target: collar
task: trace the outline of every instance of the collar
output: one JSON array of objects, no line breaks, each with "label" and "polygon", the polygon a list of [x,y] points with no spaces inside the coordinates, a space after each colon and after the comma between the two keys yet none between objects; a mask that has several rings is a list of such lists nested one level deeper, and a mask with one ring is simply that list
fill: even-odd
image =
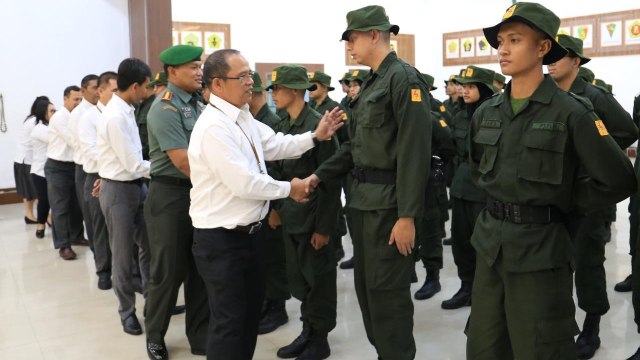
[{"label": "collar", "polygon": [[582,94],[584,93],[588,83],[581,77],[576,77],[576,78],[572,84],[569,91],[575,94]]},{"label": "collar", "polygon": [[83,97],[80,104],[76,107],[81,108],[81,107],[87,109],[92,106],[94,105],[89,102]]},{"label": "collar", "polygon": [[390,65],[398,59],[396,53],[392,51],[384,58],[378,69],[374,72],[373,73],[380,77],[384,77],[390,66]]},{"label": "collar", "polygon": [[172,91],[174,95],[181,99],[184,103],[189,103],[193,98],[193,94],[187,92],[181,88],[170,82],[169,81],[167,88],[171,91]]},{"label": "collar", "polygon": [[116,94],[115,93],[109,103],[113,102],[115,107],[116,106],[124,112],[128,114],[133,114],[135,110],[133,106],[129,104]]},{"label": "collar", "polygon": [[102,104],[103,103],[99,100],[96,106],[97,106],[98,110],[101,112],[103,112],[105,109],[106,105]]},{"label": "collar", "polygon": [[[311,108],[308,103],[305,103],[305,105],[298,116],[292,124],[293,127],[293,125],[297,126],[301,126],[304,124],[306,117],[310,114]],[[290,119],[290,116],[287,116],[287,119]]]},{"label": "collar", "polygon": [[223,99],[217,96],[212,93],[209,100],[212,106],[216,107],[225,114],[228,119],[236,123],[244,112],[248,118],[253,118],[249,111],[249,106],[250,105],[246,104],[239,108]]},{"label": "collar", "polygon": [[[549,75],[545,75],[543,80],[538,87],[534,92],[529,98],[529,102],[536,102],[544,104],[549,104],[556,92],[559,88],[553,79]],[[498,98],[495,103],[495,106],[499,106],[501,104],[506,101],[510,103],[510,99],[511,87],[512,83],[511,80],[505,88],[504,92],[498,96]]]}]

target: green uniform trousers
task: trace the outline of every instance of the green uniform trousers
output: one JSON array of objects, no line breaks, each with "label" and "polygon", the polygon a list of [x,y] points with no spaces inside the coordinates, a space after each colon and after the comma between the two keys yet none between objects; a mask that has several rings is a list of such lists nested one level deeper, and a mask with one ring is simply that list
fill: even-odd
[{"label": "green uniform trousers", "polygon": [[336,281],[337,275],[334,245],[330,243],[318,250],[313,249],[310,242],[312,234],[292,234],[284,231],[284,240],[286,252],[287,275],[291,292],[294,297],[302,302],[301,307],[301,320],[307,323],[317,332],[321,334],[327,334],[336,327],[337,307],[337,288]]},{"label": "green uniform trousers", "polygon": [[454,260],[458,270],[458,275],[461,281],[473,283],[476,263],[476,252],[470,242],[478,215],[485,208],[486,204],[484,203],[466,200],[455,197],[453,197],[451,230],[452,238],[452,252]]},{"label": "green uniform trousers", "polygon": [[176,304],[180,286],[184,281],[184,287],[186,310],[186,334],[192,350],[205,351],[209,318],[208,298],[204,283],[196,268],[191,250],[193,241],[193,228],[189,215],[190,195],[190,187],[167,184],[151,181],[144,208],[144,215],[148,233],[150,256],[150,279],[147,286],[145,327],[148,341],[162,342],[167,331],[173,310]]},{"label": "green uniform trousers", "polygon": [[[630,203],[629,212],[630,210],[630,236],[635,236],[635,238],[630,239],[630,243],[632,243],[631,249],[632,261],[632,274],[640,274],[640,252],[639,254],[640,248],[638,241],[640,241],[639,232],[639,228],[640,224],[638,223],[639,217],[638,211],[639,211],[638,195],[634,194],[631,198],[632,203]],[[634,312],[634,318],[637,328],[638,333],[640,333],[640,276],[632,276],[632,301]],[[631,219],[635,217],[633,221]]]},{"label": "green uniform trousers", "polygon": [[438,270],[443,268],[443,256],[442,235],[440,230],[440,226],[442,217],[438,204],[434,207],[426,210],[424,215],[416,223],[416,247],[418,250],[415,254],[422,262],[425,268],[429,271],[434,270]]},{"label": "green uniform trousers", "polygon": [[636,245],[638,238],[638,226],[640,226],[639,219],[640,218],[639,199],[637,194],[633,194],[630,198],[628,210],[630,215],[629,216],[629,222],[630,226],[629,235],[630,254],[632,258],[632,263],[633,265],[633,260],[636,254]]},{"label": "green uniform trousers", "polygon": [[262,226],[266,228],[265,262],[267,267],[266,282],[266,291],[265,298],[268,300],[274,300],[285,301],[291,298],[290,292],[287,279],[286,264],[285,247],[283,237],[283,229],[281,225],[274,229],[269,226],[267,218],[265,219]]},{"label": "green uniform trousers", "polygon": [[343,249],[342,241],[342,237],[347,234],[347,225],[345,215],[344,207],[340,207],[339,212],[338,219],[336,229],[332,235],[330,240],[333,245],[335,249]]},{"label": "green uniform trousers", "polygon": [[414,309],[410,291],[411,275],[415,265],[413,256],[402,256],[395,245],[387,245],[391,231],[397,220],[397,209],[390,209],[366,211],[350,208],[349,212],[352,220],[352,236],[354,248],[354,276],[355,288],[367,336],[371,344],[375,347],[380,358],[386,360],[409,360],[415,357],[416,349],[413,333],[413,317]]},{"label": "green uniform trousers", "polygon": [[606,234],[605,229],[605,224],[606,220],[609,216],[609,209],[605,209],[592,212],[586,215],[581,221],[574,241],[575,251],[575,283],[578,306],[587,313],[598,315],[604,315],[609,310],[610,306],[607,295],[606,282],[606,277],[604,265],[605,257],[605,238]]},{"label": "green uniform trousers", "polygon": [[448,210],[449,206],[449,200],[447,191],[446,186],[443,185],[440,190],[438,196],[438,204],[440,212],[439,211],[440,220],[438,230],[439,230],[440,240],[446,237],[446,232],[445,225],[449,218],[449,214]]},{"label": "green uniform trousers", "polygon": [[488,266],[485,260],[478,256],[472,295],[473,301],[469,320],[466,331],[467,337],[467,360],[568,360],[577,358],[574,338],[579,332],[575,319],[575,308],[572,296],[572,274],[570,264],[560,268],[518,273],[505,271],[501,251],[493,266]]}]

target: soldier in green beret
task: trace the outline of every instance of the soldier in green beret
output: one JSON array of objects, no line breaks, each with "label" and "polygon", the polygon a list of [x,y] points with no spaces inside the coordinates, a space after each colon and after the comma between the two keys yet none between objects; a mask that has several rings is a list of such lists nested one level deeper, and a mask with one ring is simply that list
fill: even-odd
[{"label": "soldier in green beret", "polygon": [[[330,235],[335,231],[338,211],[340,207],[340,185],[338,181],[329,181],[311,195],[307,203],[302,204],[290,199],[284,199],[280,202],[278,210],[282,222],[286,256],[288,281],[292,295],[302,302],[301,307],[302,332],[292,343],[279,349],[277,355],[282,358],[313,359],[325,359],[331,354],[326,335],[336,326],[337,290],[336,285],[335,247],[330,242]],[[272,81],[266,90],[272,90],[272,97],[277,108],[286,110],[287,114],[280,124],[278,131],[287,134],[301,134],[315,130],[322,116],[308,105],[304,99],[306,90],[314,91],[316,85],[309,82],[306,69],[298,65],[287,64],[275,68],[272,72]],[[319,166],[333,155],[339,146],[335,137],[334,140],[320,143],[297,159],[283,160],[278,163],[278,172],[282,181],[307,177]]]},{"label": "soldier in green beret", "polygon": [[354,244],[354,282],[367,336],[380,358],[397,360],[414,359],[416,350],[413,334],[413,306],[410,289],[411,276],[415,269],[415,261],[411,254],[415,245],[415,224],[424,211],[424,202],[431,155],[431,121],[429,92],[418,70],[398,58],[390,49],[390,33],[397,34],[399,27],[390,23],[384,8],[380,6],[367,6],[347,13],[347,28],[342,34],[347,50],[355,61],[372,69],[363,82],[359,95],[350,102],[351,113],[349,125],[350,142],[343,144],[336,156],[326,162],[310,177],[305,180],[309,189],[350,172],[352,176],[348,205],[352,220],[352,237]]},{"label": "soldier in green beret", "polygon": [[[263,305],[261,318],[258,328],[258,334],[266,334],[272,332],[282,325],[288,322],[288,317],[285,306],[286,300],[291,298],[290,292],[287,281],[285,252],[281,219],[277,210],[279,200],[271,200],[268,217],[262,222],[267,231],[267,242],[265,260],[269,271],[267,272],[265,300]],[[255,119],[267,125],[277,132],[283,120],[273,113],[267,104],[265,88],[259,73],[254,72],[252,76],[253,81],[252,90],[252,97],[249,103],[249,110]],[[281,178],[273,162],[266,162],[267,172],[274,179]]]},{"label": "soldier in green beret", "polygon": [[538,3],[518,2],[508,8],[497,25],[482,29],[490,45],[498,50],[501,72],[512,77],[504,92],[485,101],[473,114],[470,132],[469,165],[471,177],[488,198],[487,205],[477,218],[471,241],[477,253],[476,270],[472,294],[472,307],[467,329],[467,359],[481,360],[488,359],[576,359],[576,348],[574,337],[580,332],[575,320],[572,271],[572,215],[589,213],[620,201],[636,191],[636,179],[631,165],[588,100],[561,89],[551,77],[543,75],[543,65],[555,63],[567,55],[567,51],[555,39],[561,20],[552,12]]},{"label": "soldier in green beret", "polygon": [[203,48],[189,45],[177,45],[164,50],[160,55],[168,81],[167,89],[157,97],[151,106],[147,119],[148,125],[151,168],[151,180],[144,208],[149,238],[151,276],[147,288],[145,325],[147,333],[147,352],[151,359],[168,359],[168,354],[164,339],[168,329],[171,313],[175,305],[180,286],[184,281],[184,293],[186,305],[186,334],[193,354],[205,355],[209,314],[207,295],[204,283],[197,270],[192,255],[193,229],[189,212],[191,183],[187,150],[192,129],[205,104],[198,102],[197,92],[202,86],[201,56]]},{"label": "soldier in green beret", "polygon": [[[606,230],[610,225],[610,208],[585,213],[583,218],[580,222],[574,242],[576,250],[575,255],[575,282],[578,306],[587,313],[582,330],[577,340],[578,359],[591,359],[600,345],[599,326],[601,316],[607,313],[610,307],[606,289],[606,277],[604,265],[607,237]],[[581,39],[566,35],[558,35],[557,40],[561,46],[568,50],[568,54],[561,59],[548,65],[548,73],[558,84],[560,88],[590,100],[596,114],[620,149],[624,150],[638,139],[638,130],[631,117],[605,88],[593,85],[578,76],[579,68],[591,60],[583,54],[583,43]]]}]

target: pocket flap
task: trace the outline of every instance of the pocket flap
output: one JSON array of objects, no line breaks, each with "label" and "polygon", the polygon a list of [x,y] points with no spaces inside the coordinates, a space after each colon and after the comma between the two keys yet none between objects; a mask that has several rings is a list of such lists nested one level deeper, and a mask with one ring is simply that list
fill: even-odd
[{"label": "pocket flap", "polygon": [[502,129],[486,128],[480,128],[473,138],[474,142],[479,144],[495,146],[497,144],[502,132]]},{"label": "pocket flap", "polygon": [[574,318],[565,318],[561,319],[554,319],[540,320],[536,325],[536,335],[538,344],[555,342],[567,338],[571,338],[579,333],[579,329]]},{"label": "pocket flap", "polygon": [[527,147],[532,148],[556,152],[564,152],[565,145],[566,141],[566,133],[560,132],[538,131],[532,131],[524,135],[522,140],[522,144]]},{"label": "pocket flap", "polygon": [[372,91],[367,97],[367,102],[376,102],[383,98],[386,94],[387,94],[388,90],[387,88],[383,88],[381,89],[377,89]]}]

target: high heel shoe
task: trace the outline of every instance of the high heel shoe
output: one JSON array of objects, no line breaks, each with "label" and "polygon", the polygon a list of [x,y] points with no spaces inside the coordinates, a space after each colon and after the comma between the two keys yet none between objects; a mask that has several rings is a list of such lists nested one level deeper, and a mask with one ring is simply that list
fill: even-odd
[{"label": "high heel shoe", "polygon": [[37,222],[38,221],[34,220],[29,219],[26,215],[24,218],[25,224],[37,224]]},{"label": "high heel shoe", "polygon": [[39,230],[36,230],[35,234],[37,239],[38,238],[40,239],[44,238],[45,230],[43,229]]}]

